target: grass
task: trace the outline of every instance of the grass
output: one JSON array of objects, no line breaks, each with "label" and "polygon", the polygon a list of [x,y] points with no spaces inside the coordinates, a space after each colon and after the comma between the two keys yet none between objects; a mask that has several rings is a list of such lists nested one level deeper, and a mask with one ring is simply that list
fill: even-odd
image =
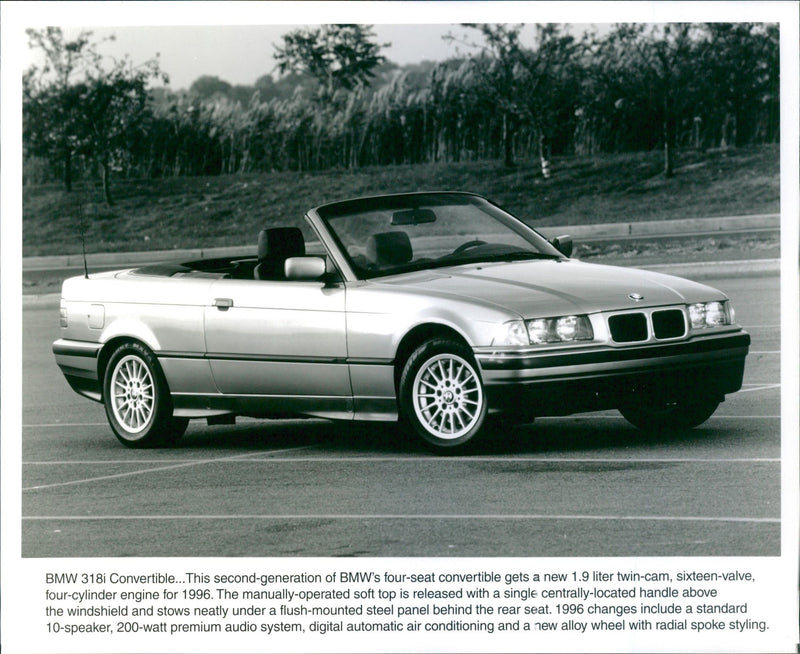
[{"label": "grass", "polygon": [[139,251],[255,244],[258,231],[264,226],[299,223],[307,209],[325,202],[362,195],[423,190],[465,190],[483,194],[521,218],[542,226],[654,220],[779,212],[780,191],[779,148],[773,145],[734,150],[678,153],[675,177],[666,180],[661,173],[663,164],[661,152],[554,159],[552,179],[544,180],[537,161],[522,162],[508,170],[499,162],[480,162],[376,167],[354,171],[338,170],[313,173],[283,172],[226,176],[159,179],[111,180],[115,206],[106,206],[98,183],[80,183],[68,195],[59,184],[32,186],[23,189],[23,256],[80,253],[79,225],[82,211],[86,225],[87,252]]}]

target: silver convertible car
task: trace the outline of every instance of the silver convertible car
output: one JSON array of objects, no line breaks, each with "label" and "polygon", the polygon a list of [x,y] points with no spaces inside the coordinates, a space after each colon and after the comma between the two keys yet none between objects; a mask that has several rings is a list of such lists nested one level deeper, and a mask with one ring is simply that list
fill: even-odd
[{"label": "silver convertible car", "polygon": [[172,444],[183,434],[190,418],[203,418],[211,424],[231,424],[237,416],[273,418],[303,415],[339,420],[396,422],[438,450],[450,451],[475,439],[493,413],[524,423],[536,417],[616,408],[633,424],[642,429],[689,429],[707,420],[727,394],[739,390],[751,337],[735,323],[732,305],[724,293],[701,284],[653,272],[591,264],[571,259],[572,243],[568,236],[550,241],[491,202],[474,194],[434,192],[369,197],[327,204],[308,211],[305,225],[264,229],[258,235],[257,255],[158,265],[73,278],[64,281],[60,311],[61,338],[52,345],[57,362],[74,391],[104,404],[111,428],[123,444],[134,447]]}]

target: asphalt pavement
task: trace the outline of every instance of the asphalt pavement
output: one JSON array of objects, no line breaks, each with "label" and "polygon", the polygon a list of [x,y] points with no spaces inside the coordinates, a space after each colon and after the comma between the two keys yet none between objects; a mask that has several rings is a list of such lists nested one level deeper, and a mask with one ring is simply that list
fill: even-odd
[{"label": "asphalt pavement", "polygon": [[59,333],[52,310],[30,305],[23,310],[22,449],[22,552],[25,557],[144,556],[774,556],[780,553],[781,514],[780,279],[776,276],[719,280],[715,285],[730,295],[737,309],[737,319],[753,336],[742,392],[729,396],[708,422],[693,430],[651,435],[634,429],[615,411],[536,420],[533,424],[494,432],[474,455],[434,457],[415,441],[406,441],[387,428],[317,420],[239,421],[233,426],[210,426],[195,420],[176,448],[141,451],[125,449],[113,437],[101,406],[73,393],[54,364],[50,345]]}]

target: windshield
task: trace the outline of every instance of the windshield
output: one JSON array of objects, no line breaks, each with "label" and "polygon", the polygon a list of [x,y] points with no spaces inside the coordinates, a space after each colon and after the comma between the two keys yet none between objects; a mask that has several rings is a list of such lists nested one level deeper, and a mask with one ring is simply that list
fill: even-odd
[{"label": "windshield", "polygon": [[355,273],[362,279],[419,270],[484,262],[535,259],[557,259],[563,256],[542,237],[520,221],[479,196],[454,193],[437,193],[378,197],[344,202],[320,207],[317,211],[347,257]]}]

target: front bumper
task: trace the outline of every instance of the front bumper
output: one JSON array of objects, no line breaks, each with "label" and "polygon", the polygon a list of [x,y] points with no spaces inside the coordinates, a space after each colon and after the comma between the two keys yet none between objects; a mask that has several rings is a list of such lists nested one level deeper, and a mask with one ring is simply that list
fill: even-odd
[{"label": "front bumper", "polygon": [[478,349],[474,353],[481,368],[490,408],[504,410],[509,409],[534,415],[559,415],[618,407],[633,395],[641,395],[660,400],[667,400],[702,396],[723,399],[724,395],[741,389],[745,358],[749,349],[750,335],[741,331],[698,337],[685,341],[628,347],[613,347],[555,348],[547,351],[501,352]]}]

